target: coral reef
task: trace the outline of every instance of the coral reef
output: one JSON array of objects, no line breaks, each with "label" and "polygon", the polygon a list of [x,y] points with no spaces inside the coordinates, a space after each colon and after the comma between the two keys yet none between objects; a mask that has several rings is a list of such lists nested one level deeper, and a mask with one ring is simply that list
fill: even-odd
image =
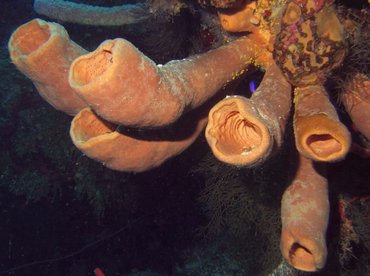
[{"label": "coral reef", "polygon": [[[329,77],[340,66],[346,66],[346,55],[351,52],[347,40],[351,21],[343,22],[333,1],[295,0],[285,1],[275,0],[241,1],[197,1],[216,10],[219,21],[218,28],[234,34],[224,36],[223,43],[196,55],[162,64],[156,63],[128,41],[120,38],[103,42],[96,50],[89,53],[70,39],[61,25],[35,19],[17,28],[12,35],[8,45],[11,59],[18,69],[31,79],[41,96],[57,109],[74,116],[70,129],[72,140],[78,149],[112,169],[127,172],[143,172],[161,166],[170,166],[166,161],[182,152],[193,144],[206,126],[207,141],[218,159],[228,164],[247,167],[258,165],[268,161],[284,143],[293,144],[293,139],[284,139],[289,126],[293,125],[296,148],[301,156],[301,163],[312,169],[303,174],[306,182],[317,180],[316,161],[331,162],[344,160],[351,149],[351,135],[330,99],[332,91],[325,86]],[[326,202],[325,208],[307,219],[313,228],[320,231],[319,243],[312,233],[303,230],[307,223],[303,220],[306,204],[320,198],[314,193],[315,187],[292,187],[300,181],[294,178],[280,181],[288,186],[282,201],[282,220],[281,251],[287,262],[295,268],[305,271],[325,270],[326,254],[326,227],[329,214],[327,188],[320,195],[321,202]],[[75,191],[77,196],[84,197],[102,214],[110,199],[97,186],[85,184],[99,177],[98,173],[77,172],[75,150],[46,153],[49,144],[56,142],[50,136],[40,137],[35,133],[24,145],[19,141],[16,153],[19,157],[43,151],[45,156],[35,160],[47,160],[56,155],[64,160],[70,158],[70,163],[55,161],[44,167],[40,161],[34,164],[43,174],[25,171],[23,175],[8,182],[9,189],[17,194],[22,194],[34,201],[45,196],[54,198],[58,191],[63,190],[62,182],[56,181],[52,188],[49,183],[55,178],[55,170],[62,171],[76,183],[81,180]],[[242,184],[225,179],[235,185],[226,188],[214,179],[202,199],[214,214],[209,228],[216,232],[226,223],[230,228],[230,233],[239,243],[248,239],[243,236],[259,229],[268,247],[276,245],[276,236],[271,235],[268,223],[277,225],[276,209],[258,205]],[[341,99],[356,129],[368,141],[368,98],[366,94],[369,80],[368,72],[354,72],[346,81]],[[244,95],[235,96],[234,86],[247,76],[253,65],[265,72],[263,80],[249,98]],[[21,111],[17,117],[37,130],[48,129],[47,125],[34,123],[35,118]],[[356,230],[346,227],[347,238],[342,241],[343,255],[347,255],[348,244],[359,241],[351,237]],[[57,8],[68,12],[68,7],[57,5],[65,1],[53,1],[49,7],[42,1],[35,1],[45,6],[47,11]],[[299,212],[301,219],[296,219],[292,230],[288,212]],[[175,10],[158,1],[156,7],[169,14]],[[279,265],[278,261],[266,264],[262,260],[258,266],[266,266],[271,271]],[[8,164],[2,179],[9,179],[14,169]],[[244,248],[261,256],[261,252],[250,244]],[[23,138],[22,129],[12,128],[13,132]],[[302,176],[302,167],[296,166],[297,177]],[[35,187],[27,186],[26,179],[34,180]],[[298,197],[302,198],[293,205],[289,199]],[[4,156],[3,160],[11,160],[15,153]],[[269,216],[260,222],[252,223],[262,216]],[[11,118],[12,107],[4,111]],[[303,197],[299,188],[308,188]],[[93,13],[98,14],[104,9],[97,8]],[[77,13],[72,16],[79,19],[82,15]],[[63,116],[63,125],[67,124],[67,119]],[[294,239],[286,238],[294,232]],[[68,143],[66,138],[59,148]],[[21,101],[18,92],[15,101]],[[289,113],[295,114],[290,122]],[[279,199],[283,191],[274,196]],[[225,95],[232,96],[221,100]]]}]

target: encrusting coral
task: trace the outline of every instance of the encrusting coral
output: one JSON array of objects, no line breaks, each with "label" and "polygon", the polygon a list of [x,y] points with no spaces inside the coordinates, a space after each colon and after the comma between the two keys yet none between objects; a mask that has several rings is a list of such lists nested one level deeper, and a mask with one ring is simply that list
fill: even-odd
[{"label": "encrusting coral", "polygon": [[[121,38],[104,41],[95,51],[88,53],[69,39],[67,33],[60,25],[36,19],[18,28],[11,37],[9,45],[12,60],[21,71],[32,79],[40,93],[51,105],[71,115],[78,113],[72,121],[70,134],[75,145],[89,156],[116,170],[141,172],[156,167],[184,150],[194,142],[207,123],[207,118],[198,107],[204,108],[209,114],[206,132],[207,141],[218,159],[229,164],[241,166],[250,166],[258,164],[267,159],[282,143],[291,107],[291,88],[294,87],[294,129],[296,146],[300,154],[300,161],[295,179],[285,192],[282,202],[282,229],[281,250],[283,255],[291,265],[300,270],[315,271],[324,267],[327,253],[325,238],[329,208],[327,197],[327,181],[316,169],[314,160],[326,162],[344,159],[350,147],[351,138],[347,129],[340,121],[324,87],[326,79],[334,69],[341,65],[347,52],[345,32],[331,0],[325,1],[308,0],[206,1],[198,0],[217,9],[221,28],[234,33],[237,38],[218,48],[181,60],[170,61],[164,65],[156,64],[129,42]],[[368,93],[358,93],[358,89],[368,92],[369,80],[367,76],[357,75],[346,89],[343,100],[349,114],[368,139],[369,113],[361,113],[368,108]],[[211,110],[209,100],[226,94],[224,87],[230,82],[241,77],[248,66],[252,64],[265,70],[263,81],[249,99],[242,96],[231,96],[219,102]]]},{"label": "encrusting coral", "polygon": [[346,53],[346,45],[344,39],[344,30],[333,7],[330,3],[333,1],[295,0],[287,1],[287,5],[281,19],[280,29],[277,34],[274,45],[274,58],[290,82],[295,86],[302,86],[318,84],[323,84],[332,70],[340,65]]}]

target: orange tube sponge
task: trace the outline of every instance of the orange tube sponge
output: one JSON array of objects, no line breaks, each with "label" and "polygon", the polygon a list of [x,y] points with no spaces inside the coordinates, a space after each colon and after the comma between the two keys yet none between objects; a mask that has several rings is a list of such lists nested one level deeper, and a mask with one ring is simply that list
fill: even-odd
[{"label": "orange tube sponge", "polygon": [[80,95],[93,109],[97,114],[107,120],[121,125],[137,127],[155,127],[167,125],[177,120],[185,110],[194,108],[200,105],[215,94],[229,81],[236,77],[258,51],[250,38],[241,38],[224,46],[200,55],[181,60],[172,61],[164,65],[157,65],[129,42],[123,39],[108,40],[104,42],[93,52],[76,59],[71,66],[69,79],[71,86],[77,90]]},{"label": "orange tube sponge", "polygon": [[223,9],[218,10],[218,15],[221,25],[223,29],[229,32],[251,32],[256,31],[259,21],[254,15],[256,7],[256,2],[246,1],[242,7],[231,9]]},{"label": "orange tube sponge", "polygon": [[341,98],[344,106],[351,118],[357,129],[370,141],[370,81],[369,77],[365,75],[360,73],[356,73],[351,79],[350,81],[346,82]]},{"label": "orange tube sponge", "polygon": [[149,170],[160,165],[170,158],[179,154],[193,143],[203,129],[206,123],[206,116],[197,114],[188,114],[180,119],[171,129],[163,130],[141,130],[125,129],[116,125],[106,121],[99,117],[89,108],[85,108],[78,113],[72,121],[70,131],[71,138],[76,147],[89,157],[101,162],[107,167],[114,170],[130,172],[140,172]]},{"label": "orange tube sponge", "polygon": [[281,242],[280,246],[282,254],[289,264],[297,269],[305,271],[315,271],[324,267],[326,261],[327,251],[325,238],[328,222],[329,214],[328,185],[326,177],[322,175],[322,172],[318,171],[313,161],[301,155],[299,159],[298,169],[292,183],[283,194],[281,210],[282,225]]},{"label": "orange tube sponge", "polygon": [[259,164],[269,156],[271,152],[282,144],[285,127],[288,117],[291,104],[291,87],[282,74],[279,68],[274,64],[267,68],[267,70],[261,83],[250,99],[240,96],[235,96],[227,97],[214,106],[209,113],[209,119],[205,134],[208,142],[214,154],[220,161],[239,166],[249,166]]},{"label": "orange tube sponge", "polygon": [[315,85],[301,88],[296,88],[294,100],[295,104],[294,123],[293,121],[296,146],[299,152],[307,157],[317,161],[336,161],[344,158],[349,150],[351,142],[351,138],[347,129],[339,120],[335,108],[331,103],[323,86]]},{"label": "orange tube sponge", "polygon": [[69,38],[68,34],[62,26],[56,23],[47,22],[40,19],[35,19],[17,28],[11,37],[8,46],[12,62],[16,65],[19,70],[32,80],[41,96],[50,104],[55,108],[68,114],[73,115],[77,114],[81,109],[87,106],[71,87],[68,82],[68,70],[73,60],[79,56],[87,52]]}]

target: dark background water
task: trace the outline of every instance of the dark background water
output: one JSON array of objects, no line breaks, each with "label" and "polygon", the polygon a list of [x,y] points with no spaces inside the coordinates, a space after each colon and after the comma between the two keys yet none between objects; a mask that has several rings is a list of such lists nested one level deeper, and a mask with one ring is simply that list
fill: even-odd
[{"label": "dark background water", "polygon": [[[184,153],[152,171],[138,174],[114,172],[83,156],[71,143],[68,132],[71,118],[53,109],[40,98],[32,83],[11,64],[6,46],[11,33],[20,25],[38,16],[32,9],[32,1],[2,1],[0,5],[0,152],[0,274],[11,275],[93,275],[94,267],[100,267],[109,275],[217,275],[264,275],[278,265],[281,259],[278,248],[279,238],[279,205],[282,192],[290,176],[289,147],[284,148],[279,156],[257,169],[236,169],[221,164],[213,158],[203,136]],[[327,268],[317,275],[365,275],[369,270],[369,202],[365,197],[370,194],[370,161],[350,153],[346,160],[329,166],[329,179],[331,195],[332,213],[328,236],[329,258]],[[169,22],[158,21],[154,24],[139,24],[134,26],[109,28],[64,24],[72,39],[91,51],[105,39],[117,37],[126,37],[153,59],[162,63],[175,58],[182,58],[191,53],[191,46],[198,34],[199,18],[186,11]],[[337,208],[338,198],[353,198],[357,196],[365,199],[352,205],[349,213],[361,242],[352,245],[353,253],[343,265],[339,261],[341,256],[339,222]],[[215,192],[210,194],[203,192],[208,187],[215,187]],[[225,193],[225,199],[214,199],[221,193]],[[296,271],[287,270],[286,275],[297,275]],[[170,43],[160,43],[155,47],[149,47],[159,41],[165,41]],[[344,121],[349,120],[343,112],[339,109]],[[225,212],[217,218],[218,211]]]}]

